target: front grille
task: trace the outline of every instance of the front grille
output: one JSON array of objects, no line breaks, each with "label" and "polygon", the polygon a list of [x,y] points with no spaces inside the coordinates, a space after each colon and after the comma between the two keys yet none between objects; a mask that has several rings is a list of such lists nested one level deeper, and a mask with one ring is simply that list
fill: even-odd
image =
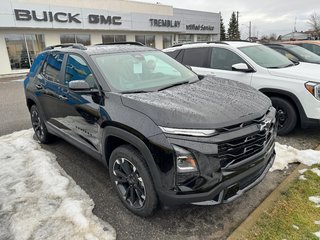
[{"label": "front grille", "polygon": [[272,137],[273,133],[274,124],[271,123],[270,126],[265,127],[264,129],[256,133],[222,143],[218,144],[218,158],[220,161],[221,168],[225,168],[242,161],[258,153],[263,150],[263,149]]},{"label": "front grille", "polygon": [[268,110],[264,116],[263,114],[263,116],[250,121],[237,124],[222,128],[218,129],[219,133],[228,132],[238,130],[247,126],[254,124],[258,124],[262,122],[266,117],[269,113],[270,111]]}]

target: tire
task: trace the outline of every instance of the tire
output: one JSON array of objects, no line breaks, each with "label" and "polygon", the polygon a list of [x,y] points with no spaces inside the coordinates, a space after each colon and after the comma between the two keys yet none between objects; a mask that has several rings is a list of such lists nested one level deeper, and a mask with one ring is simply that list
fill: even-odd
[{"label": "tire", "polygon": [[155,191],[153,182],[149,170],[143,157],[136,149],[129,145],[122,145],[114,150],[110,156],[109,165],[109,171],[111,182],[119,197],[125,207],[138,216],[145,217],[151,216],[157,208],[158,204],[158,199]]},{"label": "tire", "polygon": [[288,134],[293,131],[297,124],[297,119],[298,119],[296,111],[294,107],[288,100],[278,97],[270,97],[273,106],[276,108],[278,121],[278,135],[284,135]]},{"label": "tire", "polygon": [[48,131],[46,127],[39,111],[36,105],[32,105],[30,109],[31,122],[37,138],[41,143],[49,143],[52,138],[52,136]]}]

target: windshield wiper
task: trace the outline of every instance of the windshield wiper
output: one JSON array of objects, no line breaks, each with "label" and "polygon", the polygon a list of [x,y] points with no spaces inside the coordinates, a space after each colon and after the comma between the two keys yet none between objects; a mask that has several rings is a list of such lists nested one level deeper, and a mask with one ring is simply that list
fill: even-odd
[{"label": "windshield wiper", "polygon": [[295,63],[292,63],[285,66],[283,67],[285,68],[294,66],[299,64],[299,62]]},{"label": "windshield wiper", "polygon": [[285,68],[293,66],[295,66],[295,64],[294,63],[290,63],[290,64],[282,66],[281,66],[267,67],[270,69],[278,69]]},{"label": "windshield wiper", "polygon": [[161,91],[169,88],[181,85],[189,83],[189,81],[185,81],[177,83],[176,83],[165,86],[157,90],[157,91]]}]

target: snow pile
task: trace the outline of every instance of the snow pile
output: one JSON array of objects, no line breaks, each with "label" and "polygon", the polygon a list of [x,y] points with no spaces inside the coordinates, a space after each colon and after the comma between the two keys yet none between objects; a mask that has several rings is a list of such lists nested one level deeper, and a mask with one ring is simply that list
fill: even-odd
[{"label": "snow pile", "polygon": [[320,151],[310,150],[298,150],[290,146],[284,145],[282,145],[278,143],[275,144],[276,157],[273,165],[270,169],[271,172],[277,170],[283,170],[287,168],[288,168],[288,164],[298,162],[302,163],[309,166],[316,164],[320,164]]},{"label": "snow pile", "polygon": [[94,206],[93,201],[89,197],[63,170],[57,163],[53,154],[42,149],[38,143],[33,139],[33,130],[25,130],[8,135],[0,137],[0,235],[0,239],[17,239],[21,240],[34,239],[44,239],[48,240],[65,239],[73,240],[84,239],[88,240],[99,239],[115,239],[116,235],[114,230],[108,223],[104,222],[91,213]]}]

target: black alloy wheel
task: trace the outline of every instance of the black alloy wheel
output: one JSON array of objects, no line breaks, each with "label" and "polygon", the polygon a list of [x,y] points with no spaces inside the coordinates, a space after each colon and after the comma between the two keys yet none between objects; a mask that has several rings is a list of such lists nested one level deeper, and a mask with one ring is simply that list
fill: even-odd
[{"label": "black alloy wheel", "polygon": [[127,209],[136,214],[143,217],[151,216],[158,206],[158,199],[155,190],[152,177],[151,176],[147,165],[143,157],[138,150],[130,145],[122,145],[113,150],[109,162],[109,172],[112,185],[117,192],[120,199]]},{"label": "black alloy wheel", "polygon": [[36,136],[38,140],[42,143],[48,143],[51,137],[51,136],[48,132],[46,127],[44,123],[36,106],[37,105],[33,105],[30,109],[31,120],[32,126],[34,130]]},{"label": "black alloy wheel", "polygon": [[277,113],[278,125],[278,134],[280,135],[284,135],[288,134],[293,131],[297,124],[298,117],[295,109],[291,102],[283,98],[277,97],[270,97],[272,104],[276,109]]},{"label": "black alloy wheel", "polygon": [[133,208],[140,208],[144,205],[146,197],[146,192],[143,181],[138,172],[136,167],[126,158],[120,158],[115,161],[113,165],[113,174],[115,178],[115,183],[119,192],[122,196],[124,200],[128,202]]}]

